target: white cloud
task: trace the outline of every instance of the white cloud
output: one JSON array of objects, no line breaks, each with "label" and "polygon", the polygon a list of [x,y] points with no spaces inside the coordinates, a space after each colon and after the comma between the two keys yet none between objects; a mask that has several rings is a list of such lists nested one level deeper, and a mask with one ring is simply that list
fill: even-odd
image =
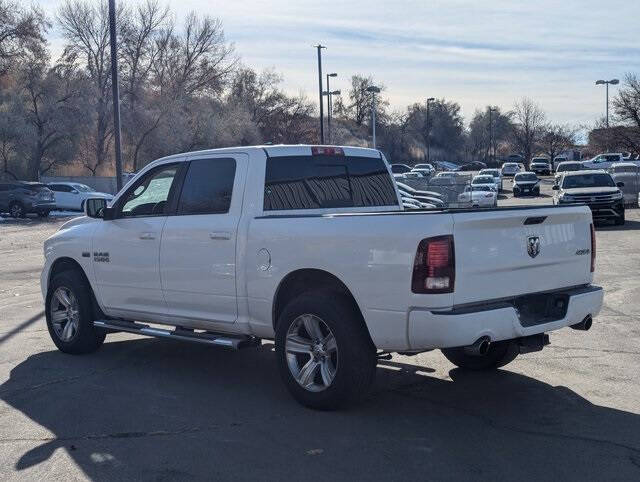
[{"label": "white cloud", "polygon": [[[372,74],[388,87],[386,93],[393,106],[399,108],[429,96],[443,97],[460,102],[467,117],[489,103],[508,108],[520,97],[529,96],[538,101],[553,120],[578,123],[589,122],[603,113],[604,93],[594,86],[594,79],[602,77],[622,77],[627,71],[640,71],[640,48],[637,41],[636,21],[640,16],[640,2],[624,0],[597,1],[591,0],[543,0],[532,2],[505,0],[464,1],[460,0],[392,0],[373,2],[365,0],[312,2],[308,0],[246,0],[242,1],[172,0],[170,4],[178,19],[191,10],[218,17],[223,21],[228,39],[234,42],[245,64],[258,68],[273,67],[284,74],[286,90],[295,93],[304,90],[314,99],[317,88],[316,57],[311,45],[321,42],[329,48],[323,52],[325,68],[340,73],[331,85],[346,90],[348,77],[355,73]],[[53,12],[61,0],[48,0],[40,3],[47,11]],[[58,52],[63,44],[55,37],[51,43]]]}]

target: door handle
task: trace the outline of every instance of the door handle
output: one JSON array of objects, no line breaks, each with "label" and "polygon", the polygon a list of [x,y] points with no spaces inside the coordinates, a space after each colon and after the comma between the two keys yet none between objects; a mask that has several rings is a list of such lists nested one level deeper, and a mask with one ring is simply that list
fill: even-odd
[{"label": "door handle", "polygon": [[211,232],[210,231],[209,236],[212,240],[227,240],[231,239],[231,233],[229,232]]},{"label": "door handle", "polygon": [[155,234],[151,232],[142,232],[144,233],[140,233],[139,238],[145,240],[151,240],[155,239]]}]

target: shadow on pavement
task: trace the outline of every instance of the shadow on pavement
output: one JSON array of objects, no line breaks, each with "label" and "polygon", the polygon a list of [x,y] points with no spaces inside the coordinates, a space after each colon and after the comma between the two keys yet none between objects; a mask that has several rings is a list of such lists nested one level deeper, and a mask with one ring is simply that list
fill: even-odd
[{"label": "shadow on pavement", "polygon": [[636,230],[640,229],[640,221],[630,220],[626,220],[624,225],[618,226],[609,221],[600,221],[595,224],[595,228],[600,231],[615,231]]},{"label": "shadow on pavement", "polygon": [[10,379],[0,387],[0,399],[54,435],[40,438],[41,429],[11,434],[5,426],[3,439],[14,437],[18,448],[25,447],[9,462],[19,473],[48,460],[58,448],[65,451],[90,479],[159,479],[214,478],[314,480],[383,478],[476,479],[502,478],[576,480],[638,479],[640,475],[640,415],[595,405],[565,387],[551,385],[503,369],[492,373],[468,373],[455,369],[450,372],[451,381],[430,376],[431,368],[392,361],[380,361],[374,393],[365,404],[344,412],[315,412],[297,405],[285,391],[276,371],[272,345],[234,352],[157,340],[139,339],[106,343],[98,353],[85,356],[70,356],[54,351],[35,354],[11,370]]}]

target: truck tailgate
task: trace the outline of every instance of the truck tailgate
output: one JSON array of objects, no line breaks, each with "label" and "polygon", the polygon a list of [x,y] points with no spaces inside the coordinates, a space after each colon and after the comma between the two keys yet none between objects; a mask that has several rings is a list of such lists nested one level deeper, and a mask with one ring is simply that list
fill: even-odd
[{"label": "truck tailgate", "polygon": [[591,211],[585,206],[556,207],[501,209],[486,211],[453,213],[456,275],[453,305],[487,301],[590,283],[592,279],[591,266]]}]

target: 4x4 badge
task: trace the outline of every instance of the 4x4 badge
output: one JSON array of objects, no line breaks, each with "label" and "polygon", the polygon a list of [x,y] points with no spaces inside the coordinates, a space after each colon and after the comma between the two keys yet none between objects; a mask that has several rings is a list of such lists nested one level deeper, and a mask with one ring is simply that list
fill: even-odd
[{"label": "4x4 badge", "polygon": [[531,258],[534,258],[539,254],[540,250],[540,240],[538,236],[529,236],[527,239],[527,252]]}]

